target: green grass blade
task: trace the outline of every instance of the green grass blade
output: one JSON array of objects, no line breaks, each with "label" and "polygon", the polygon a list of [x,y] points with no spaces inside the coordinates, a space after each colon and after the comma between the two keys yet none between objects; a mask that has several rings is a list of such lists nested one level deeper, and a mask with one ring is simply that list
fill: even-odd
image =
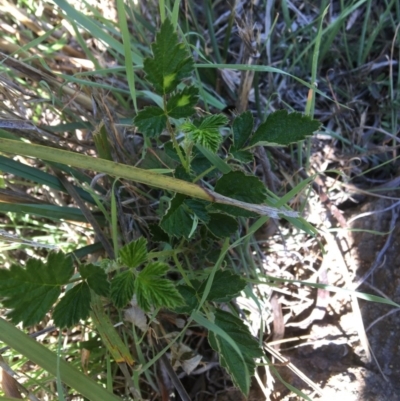
[{"label": "green grass blade", "polygon": [[[274,67],[261,65],[228,64],[213,64],[195,64],[195,68],[206,68],[229,69],[243,71],[268,72],[275,73],[288,76],[310,89],[313,89],[313,86],[309,83],[283,70]],[[323,92],[318,89],[314,88],[316,93],[329,100],[333,102],[333,100]]]},{"label": "green grass blade", "polygon": [[224,339],[237,353],[242,360],[244,366],[246,366],[242,353],[235,341],[221,328],[210,321],[197,311],[192,313],[191,318],[199,324],[204,327],[208,330],[213,332],[217,335]]},{"label": "green grass blade", "polygon": [[[13,325],[0,317],[0,340],[23,355],[31,361],[44,369],[56,378],[57,375],[57,355],[18,329]],[[82,373],[70,364],[63,360],[59,360],[59,369],[61,380],[66,384],[76,390],[89,400],[98,401],[121,401],[121,399],[107,391],[100,385],[87,376]]]},{"label": "green grass blade", "polygon": [[23,52],[27,51],[32,48],[36,48],[43,42],[47,40],[59,27],[54,27],[54,28],[46,32],[42,35],[31,41],[25,45],[20,48],[20,49],[16,51],[11,55],[13,56],[20,53],[21,53],[22,58],[24,56]]},{"label": "green grass blade", "polygon": [[226,174],[232,171],[231,167],[226,163],[217,155],[201,145],[196,143],[196,147],[209,161],[214,166],[224,174]]},{"label": "green grass blade", "polygon": [[[53,176],[34,167],[29,166],[9,158],[0,155],[0,171],[16,175],[17,176],[41,185],[45,185],[55,190],[67,193],[64,187],[59,180],[59,179]],[[91,203],[95,203],[91,195],[82,189],[74,186],[76,190],[82,198],[84,200]],[[68,174],[73,175],[73,170],[69,169]],[[64,171],[66,169],[61,169]]]},{"label": "green grass blade", "polygon": [[166,17],[166,13],[165,11],[166,7],[165,2],[164,0],[159,0],[159,8],[161,20],[161,23],[163,23]]},{"label": "green grass blade", "polygon": [[[76,208],[58,206],[45,204],[45,205],[28,204],[24,204],[8,203],[0,202],[0,212],[12,212],[17,213],[30,214],[56,220],[68,220],[80,222],[85,222],[87,221],[80,209]],[[99,223],[104,224],[105,220],[103,216],[95,216]]]},{"label": "green grass blade", "polygon": [[180,4],[181,0],[175,0],[174,3],[172,12],[171,17],[171,21],[175,29],[176,29],[178,23],[179,11]]},{"label": "green grass blade", "polygon": [[[66,1],[64,0],[55,0],[54,2],[66,13],[67,17],[81,26],[89,32],[90,32],[92,36],[103,41],[112,49],[123,55],[124,53],[124,46],[110,35],[100,28],[100,26],[88,17],[82,13],[77,10]],[[141,55],[132,52],[132,61],[137,65],[142,65],[143,61]]]},{"label": "green grass blade", "polygon": [[120,29],[122,35],[125,59],[126,74],[133,102],[135,112],[137,113],[138,111],[136,95],[135,82],[135,76],[133,68],[132,63],[131,39],[130,34],[128,28],[125,10],[124,1],[122,0],[117,0],[117,9]]}]

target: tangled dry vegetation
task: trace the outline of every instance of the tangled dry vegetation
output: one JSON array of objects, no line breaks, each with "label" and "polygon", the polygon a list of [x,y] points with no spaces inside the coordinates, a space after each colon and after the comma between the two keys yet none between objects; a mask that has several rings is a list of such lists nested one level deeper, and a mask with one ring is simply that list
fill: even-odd
[{"label": "tangled dry vegetation", "polygon": [[[223,111],[229,117],[250,109],[259,122],[270,112],[281,109],[303,112],[322,122],[321,131],[304,143],[281,148],[257,146],[254,163],[248,166],[278,198],[304,182],[304,187],[289,202],[319,233],[314,236],[282,219],[271,219],[227,254],[226,262],[249,279],[252,287],[232,303],[252,334],[260,339],[271,366],[259,366],[248,399],[288,400],[301,398],[296,388],[312,399],[379,400],[399,400],[398,309],[362,301],[356,292],[345,292],[331,286],[367,293],[399,302],[398,272],[399,153],[399,46],[400,7],[397,1],[323,1],[317,5],[301,1],[261,2],[254,1],[200,2],[185,0],[179,6],[178,25],[187,38],[198,67],[197,79],[206,89],[211,112]],[[127,76],[117,10],[113,2],[101,1],[76,2],[72,11],[63,1],[14,3],[0,0],[0,84],[0,138],[15,139],[95,156],[103,148],[113,161],[143,168],[168,169],[169,163],[132,125],[135,107]],[[166,250],[152,237],[160,220],[159,207],[164,201],[161,190],[124,180],[115,194],[113,178],[21,156],[12,157],[0,150],[0,187],[1,268],[48,255],[49,250],[31,245],[50,244],[68,252],[85,249],[84,257],[94,264],[106,256],[99,237],[112,231],[88,223],[77,189],[91,187],[109,210],[115,207],[120,240],[124,245],[144,235],[154,251]],[[186,333],[184,342],[159,359],[140,376],[134,370],[126,372],[112,362],[87,323],[59,332],[49,317],[41,324],[27,329],[32,336],[122,397],[138,397],[132,388],[140,388],[143,398],[166,400],[173,396],[184,398],[178,388],[183,387],[191,400],[242,400],[206,340],[206,328],[194,325]],[[6,395],[27,394],[33,399],[59,399],[56,379],[19,352],[4,349],[3,374],[16,372],[15,392]],[[161,311],[151,330],[164,341],[154,342],[153,332],[126,334],[127,319],[111,308],[109,312],[115,322],[125,321],[125,328],[118,328],[128,343],[139,342],[140,347],[131,346],[140,366],[146,365],[185,324],[180,315]],[[148,54],[160,20],[159,3],[134,1],[126,4],[134,65]],[[203,257],[198,243],[181,256],[195,269],[215,264],[222,242],[215,241],[213,250]],[[154,103],[154,98],[140,68],[134,67],[138,110]],[[247,234],[252,221],[240,219],[239,237]],[[10,160],[35,168],[38,175],[19,170]],[[81,399],[77,394],[66,390],[65,399]],[[224,68],[227,64],[250,66],[246,69]],[[107,32],[113,41],[106,43],[99,32]],[[55,182],[39,175],[40,169],[55,178]],[[89,217],[102,215],[87,205]],[[221,68],[207,68],[207,63],[221,64]],[[271,285],[260,284],[260,277],[267,278]],[[100,144],[104,132],[109,146]],[[79,20],[75,10],[89,17]],[[303,282],[323,284],[313,287]]]}]

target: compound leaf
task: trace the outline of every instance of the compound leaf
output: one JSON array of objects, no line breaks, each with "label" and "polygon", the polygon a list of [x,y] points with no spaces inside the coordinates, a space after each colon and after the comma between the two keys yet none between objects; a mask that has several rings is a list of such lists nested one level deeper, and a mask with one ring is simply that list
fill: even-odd
[{"label": "compound leaf", "polygon": [[147,261],[147,241],[144,237],[140,237],[140,238],[122,247],[119,252],[119,256],[122,263],[127,267],[134,268]]},{"label": "compound leaf", "polygon": [[235,118],[233,125],[233,134],[234,146],[235,150],[243,148],[246,142],[252,133],[253,127],[254,122],[252,114],[250,111],[246,111]]},{"label": "compound leaf", "polygon": [[84,320],[89,316],[90,310],[90,304],[91,300],[90,289],[87,283],[81,282],[73,287],[72,289],[67,292],[54,309],[53,318],[56,326],[60,328],[69,327],[78,324],[81,319]]},{"label": "compound leaf", "polygon": [[56,253],[51,253],[45,263],[40,260],[33,259],[29,259],[25,268],[18,265],[12,265],[9,270],[4,269],[0,269],[0,297],[4,298],[3,305],[7,308],[11,309],[9,316],[14,323],[23,322],[24,326],[36,324],[40,322],[58,298],[61,292],[61,286],[66,285],[73,274],[74,269],[71,257],[67,257],[61,252]]},{"label": "compound leaf", "polygon": [[261,124],[256,131],[250,141],[250,146],[262,145],[275,146],[285,146],[295,142],[303,140],[307,137],[312,135],[320,127],[321,123],[306,116],[305,116],[298,112],[289,113],[285,110],[279,110],[269,115],[264,123]]},{"label": "compound leaf", "polygon": [[167,273],[169,267],[167,264],[159,262],[155,262],[147,265],[139,274],[135,282],[135,291],[138,304],[143,310],[148,311],[152,308],[166,307],[172,309],[184,304],[183,298],[182,297],[174,285],[172,281],[161,277]]},{"label": "compound leaf", "polygon": [[189,117],[195,113],[194,107],[197,103],[198,99],[198,94],[199,92],[197,88],[193,86],[187,86],[182,91],[178,91],[173,95],[171,96],[167,103],[167,113],[170,117],[175,118],[182,118]]},{"label": "compound leaf", "polygon": [[218,151],[219,146],[222,141],[222,137],[219,131],[219,129],[223,127],[228,123],[228,119],[222,114],[218,114],[216,115],[208,116],[197,121],[193,123],[189,122],[184,123],[181,127],[182,131],[188,134],[193,142],[198,145],[200,145],[207,149],[208,149],[215,153]]},{"label": "compound leaf", "polygon": [[145,136],[150,137],[155,137],[159,136],[166,127],[167,118],[164,112],[164,110],[157,106],[148,106],[138,113],[134,119],[133,123],[137,126],[138,130],[142,132]]},{"label": "compound leaf", "polygon": [[98,266],[91,264],[87,264],[79,266],[79,271],[83,279],[85,279],[90,288],[98,295],[108,297],[109,293],[110,286],[107,278],[107,274],[105,273],[104,269]]},{"label": "compound leaf", "polygon": [[252,336],[242,320],[227,312],[220,310],[216,310],[214,323],[227,333],[240,349],[243,359],[240,356],[230,344],[222,337],[210,331],[208,337],[209,342],[212,348],[218,353],[221,366],[227,369],[235,385],[241,390],[243,394],[248,395],[250,386],[250,379],[254,374],[255,366],[254,358],[262,357],[263,353],[258,343]]},{"label": "compound leaf", "polygon": [[111,292],[110,297],[116,307],[121,308],[125,306],[131,300],[134,293],[134,284],[136,279],[133,270],[128,270],[118,274],[112,281],[111,284]]},{"label": "compound leaf", "polygon": [[179,42],[178,37],[170,21],[167,18],[163,23],[159,32],[156,36],[156,40],[152,45],[152,49],[154,58],[146,58],[144,61],[144,69],[148,81],[153,85],[156,92],[163,95],[172,92],[182,80],[190,75],[194,68],[194,63],[193,59],[189,54],[183,44]]}]

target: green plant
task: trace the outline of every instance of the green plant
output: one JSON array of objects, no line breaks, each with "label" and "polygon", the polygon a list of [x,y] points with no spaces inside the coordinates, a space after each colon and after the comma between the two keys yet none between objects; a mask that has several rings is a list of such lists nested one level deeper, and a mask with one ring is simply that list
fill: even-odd
[{"label": "green plant", "polygon": [[[256,217],[255,211],[275,217],[281,216],[313,233],[312,228],[294,212],[283,206],[288,199],[278,199],[250,172],[245,163],[253,159],[252,149],[258,145],[283,146],[305,139],[320,127],[318,122],[297,112],[289,114],[282,110],[271,114],[255,129],[251,111],[235,116],[232,124],[224,114],[209,114],[195,109],[199,101],[199,90],[192,79],[194,63],[185,46],[180,43],[171,22],[166,18],[152,48],[154,55],[143,60],[147,80],[160,100],[160,105],[146,107],[135,116],[134,124],[143,135],[146,146],[158,145],[158,155],[173,173],[173,177],[164,177],[160,174],[121,165],[107,167],[107,162],[58,150],[46,151],[39,146],[19,144],[7,139],[0,139],[3,151],[13,151],[49,160],[67,163],[75,167],[95,167],[98,171],[164,188],[169,205],[166,209],[160,204],[161,225],[150,227],[153,241],[169,244],[170,252],[148,253],[146,239],[142,237],[121,247],[117,239],[114,243],[115,260],[104,260],[99,264],[79,264],[75,274],[73,259],[60,252],[50,254],[46,262],[30,259],[24,267],[14,264],[7,270],[0,270],[0,295],[12,321],[27,326],[39,323],[51,309],[55,325],[61,328],[73,326],[90,317],[117,363],[134,363],[129,351],[121,341],[104,313],[101,297],[110,299],[118,310],[126,307],[135,294],[139,308],[152,316],[162,307],[191,316],[188,322],[194,321],[208,329],[210,346],[220,355],[221,365],[227,369],[235,383],[244,394],[248,393],[255,366],[254,359],[262,356],[262,350],[242,321],[233,314],[220,309],[219,303],[228,303],[246,287],[246,281],[229,269],[224,260],[230,246],[229,238],[237,234],[239,218]],[[215,251],[222,240],[224,245],[213,268],[196,271],[182,265],[178,256],[188,245],[205,253]],[[169,271],[177,271],[182,279],[174,281],[168,278]],[[96,141],[99,154],[106,158],[109,152],[102,153],[101,143]],[[201,181],[202,187],[193,185]]]}]

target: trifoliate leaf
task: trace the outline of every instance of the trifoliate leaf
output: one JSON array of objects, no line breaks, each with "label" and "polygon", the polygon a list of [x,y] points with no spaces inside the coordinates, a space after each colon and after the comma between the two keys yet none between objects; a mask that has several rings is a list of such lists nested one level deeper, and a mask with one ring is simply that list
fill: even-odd
[{"label": "trifoliate leaf", "polygon": [[184,304],[184,300],[174,285],[172,281],[161,277],[167,273],[170,267],[166,264],[158,262],[154,262],[147,265],[139,274],[135,282],[135,291],[138,304],[143,310],[148,311],[152,308],[166,307],[172,309]]},{"label": "trifoliate leaf", "polygon": [[227,312],[218,309],[215,314],[215,319],[214,323],[227,333],[239,348],[243,356],[244,362],[233,347],[229,343],[226,339],[210,331],[208,337],[209,342],[212,348],[218,353],[221,366],[227,369],[235,385],[241,390],[243,394],[248,395],[250,386],[251,378],[254,374],[255,366],[254,358],[262,357],[263,353],[257,341],[251,335],[248,329],[240,319]]},{"label": "trifoliate leaf", "polygon": [[207,207],[209,204],[209,202],[193,199],[185,199],[184,203],[202,222],[206,223],[208,222],[210,218],[208,212]]},{"label": "trifoliate leaf", "polygon": [[214,213],[210,213],[210,219],[207,224],[207,228],[211,231],[211,233],[217,237],[222,238],[230,237],[233,234],[238,230],[238,224],[236,220],[232,217],[228,215],[224,214]]},{"label": "trifoliate leaf", "polygon": [[124,265],[131,268],[134,268],[147,261],[147,241],[144,237],[140,237],[140,238],[122,247],[119,252],[119,256],[122,263]]},{"label": "trifoliate leaf", "polygon": [[138,130],[148,137],[155,137],[159,136],[166,127],[167,118],[163,110],[159,107],[153,106],[146,107],[136,115],[133,122],[135,126],[137,126]]},{"label": "trifoliate leaf", "polygon": [[170,206],[167,212],[163,217],[160,223],[162,229],[169,234],[178,237],[182,237],[189,238],[193,225],[193,221],[191,217],[189,212],[184,204],[185,196],[177,193],[171,201]]},{"label": "trifoliate leaf", "polygon": [[218,114],[216,115],[208,116],[195,122],[195,123],[188,122],[182,125],[181,128],[182,131],[189,135],[190,139],[196,144],[200,145],[210,150],[215,153],[218,151],[219,146],[222,141],[222,137],[219,131],[219,129],[223,127],[228,123],[228,119],[222,114]]},{"label": "trifoliate leaf", "polygon": [[57,300],[61,292],[61,286],[67,284],[73,274],[74,269],[71,257],[66,257],[62,252],[50,254],[46,263],[35,259],[29,259],[25,268],[17,265],[12,265],[9,270],[4,269],[0,269],[0,297],[4,298],[3,303],[4,307],[11,309],[8,315],[14,323],[23,322],[24,326],[33,325],[39,323]]},{"label": "trifoliate leaf", "polygon": [[[207,300],[217,302],[228,302],[237,296],[244,289],[246,285],[246,281],[241,278],[240,276],[229,271],[225,270],[226,271],[217,271],[214,277],[210,291],[207,297]],[[207,284],[207,280],[205,280],[198,291],[199,295],[203,293]]]},{"label": "trifoliate leaf", "polygon": [[127,303],[131,300],[134,293],[134,289],[135,277],[133,270],[128,270],[118,274],[112,281],[111,284],[111,292],[110,297],[116,307],[121,308],[127,305]]},{"label": "trifoliate leaf", "polygon": [[184,45],[178,41],[178,37],[170,21],[167,18],[163,23],[159,32],[156,36],[156,41],[152,45],[152,49],[154,58],[146,58],[144,61],[144,69],[147,79],[154,87],[156,92],[163,95],[172,92],[182,80],[190,75],[194,68],[194,63],[193,59],[188,53]]},{"label": "trifoliate leaf", "polygon": [[105,273],[104,269],[98,266],[91,264],[88,264],[79,266],[79,271],[83,279],[85,279],[90,288],[98,295],[107,297],[109,294],[110,285],[107,278],[107,274]]},{"label": "trifoliate leaf", "polygon": [[321,124],[317,121],[312,119],[297,112],[289,113],[285,110],[279,110],[269,115],[264,123],[261,124],[256,131],[250,141],[250,146],[262,145],[277,146],[285,146],[295,142],[303,140],[318,130]]},{"label": "trifoliate leaf", "polygon": [[197,103],[198,99],[198,89],[193,86],[188,86],[190,87],[185,87],[182,91],[178,91],[173,95],[170,98],[167,103],[167,113],[170,117],[175,118],[184,118],[192,116],[195,112],[194,107]]},{"label": "trifoliate leaf", "polygon": [[61,328],[74,326],[79,323],[80,320],[84,320],[89,316],[90,310],[90,304],[91,300],[90,289],[87,283],[83,282],[78,284],[68,291],[55,308],[53,315],[54,321],[57,327]]},{"label": "trifoliate leaf", "polygon": [[215,191],[221,194],[231,198],[250,203],[259,204],[263,203],[266,199],[266,189],[263,183],[255,176],[248,176],[240,171],[234,171],[222,176],[218,181],[215,187]]},{"label": "trifoliate leaf", "polygon": [[252,114],[250,111],[246,111],[235,118],[233,125],[233,132],[234,148],[237,150],[243,148],[246,142],[252,133],[253,127],[254,122]]}]

